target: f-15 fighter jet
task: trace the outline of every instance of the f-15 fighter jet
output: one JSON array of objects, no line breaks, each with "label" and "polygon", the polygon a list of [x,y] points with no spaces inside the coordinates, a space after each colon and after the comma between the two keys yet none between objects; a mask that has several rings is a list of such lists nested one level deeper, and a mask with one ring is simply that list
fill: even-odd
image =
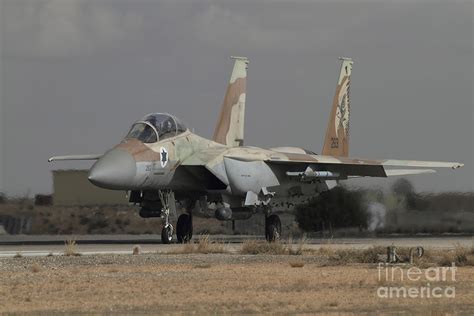
[{"label": "f-15 fighter jet", "polygon": [[165,113],[152,113],[135,122],[123,140],[117,145],[103,154],[94,155],[61,156],[51,157],[49,161],[68,160],[97,160],[89,171],[89,181],[102,188],[129,191],[129,202],[140,206],[139,214],[143,217],[161,217],[163,221],[161,237],[164,244],[172,241],[174,229],[170,220],[170,214],[176,214],[176,202],[186,211],[178,217],[176,228],[177,242],[188,242],[192,236],[192,215],[212,213],[219,220],[234,220],[245,219],[259,212],[265,215],[265,233],[267,241],[274,241],[281,236],[281,221],[274,211],[275,204],[283,202],[301,201],[331,188],[331,183],[355,177],[383,177],[436,172],[432,168],[458,168],[464,165],[457,162],[416,161],[387,159],[383,160],[349,158],[350,89],[353,60],[343,57],[321,155],[299,147],[260,148],[244,145],[244,120],[248,59],[244,57],[233,57],[234,65],[213,138],[207,139],[193,133],[175,116]]}]

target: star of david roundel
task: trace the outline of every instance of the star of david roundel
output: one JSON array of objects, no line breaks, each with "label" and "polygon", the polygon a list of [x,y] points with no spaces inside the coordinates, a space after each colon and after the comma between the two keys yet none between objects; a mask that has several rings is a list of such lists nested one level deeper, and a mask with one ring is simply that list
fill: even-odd
[{"label": "star of david roundel", "polygon": [[160,150],[160,159],[161,167],[164,168],[167,164],[169,158],[168,157],[168,152],[165,147],[161,147]]}]

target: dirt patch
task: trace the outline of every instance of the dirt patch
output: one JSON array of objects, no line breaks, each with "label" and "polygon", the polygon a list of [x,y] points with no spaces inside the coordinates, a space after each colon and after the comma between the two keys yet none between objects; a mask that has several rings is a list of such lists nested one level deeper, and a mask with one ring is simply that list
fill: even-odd
[{"label": "dirt patch", "polygon": [[[327,266],[324,259],[314,255],[302,255],[297,257],[289,255],[187,254],[176,255],[166,254],[143,254],[141,255],[112,255],[71,257],[61,256],[34,258],[29,257],[0,259],[0,313],[11,312],[21,313],[30,312],[51,313],[55,312],[72,313],[76,312],[93,313],[195,313],[199,314],[248,313],[350,313],[402,313],[445,314],[468,313],[474,311],[474,269],[470,267],[458,267],[456,281],[431,282],[431,286],[456,286],[456,298],[390,299],[377,297],[377,288],[391,284],[378,280],[378,264],[368,264]],[[420,282],[413,284],[405,280],[393,284],[408,286],[421,286]]]}]

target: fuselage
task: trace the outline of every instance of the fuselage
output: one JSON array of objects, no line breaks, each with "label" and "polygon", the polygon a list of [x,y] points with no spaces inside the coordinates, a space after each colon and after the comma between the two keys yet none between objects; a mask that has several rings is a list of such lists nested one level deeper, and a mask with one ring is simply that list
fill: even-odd
[{"label": "fuselage", "polygon": [[[229,201],[234,197],[240,200],[244,197],[249,186],[259,189],[259,181],[263,178],[274,177],[273,185],[268,188],[275,193],[272,203],[275,207],[283,203],[289,204],[296,203],[327,189],[326,181],[321,181],[306,183],[290,178],[286,175],[287,168],[269,167],[264,162],[266,158],[273,157],[283,154],[308,152],[301,148],[285,147],[266,149],[255,147],[229,147],[204,138],[186,130],[178,135],[152,143],[145,143],[137,139],[126,139],[103,155],[90,170],[89,178],[92,183],[100,187],[108,189],[132,191],[137,190],[141,191],[171,189],[179,195],[222,195],[227,196]],[[245,159],[246,166],[239,167],[240,159]],[[255,168],[248,168],[248,162],[255,164]]]}]

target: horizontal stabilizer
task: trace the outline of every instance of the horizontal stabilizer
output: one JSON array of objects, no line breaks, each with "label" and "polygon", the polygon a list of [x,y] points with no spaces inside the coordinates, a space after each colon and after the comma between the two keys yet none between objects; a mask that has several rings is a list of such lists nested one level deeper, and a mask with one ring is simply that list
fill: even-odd
[{"label": "horizontal stabilizer", "polygon": [[102,154],[92,154],[88,155],[79,155],[59,156],[54,156],[48,159],[48,162],[58,161],[75,160],[96,160],[102,157],[104,155]]}]

